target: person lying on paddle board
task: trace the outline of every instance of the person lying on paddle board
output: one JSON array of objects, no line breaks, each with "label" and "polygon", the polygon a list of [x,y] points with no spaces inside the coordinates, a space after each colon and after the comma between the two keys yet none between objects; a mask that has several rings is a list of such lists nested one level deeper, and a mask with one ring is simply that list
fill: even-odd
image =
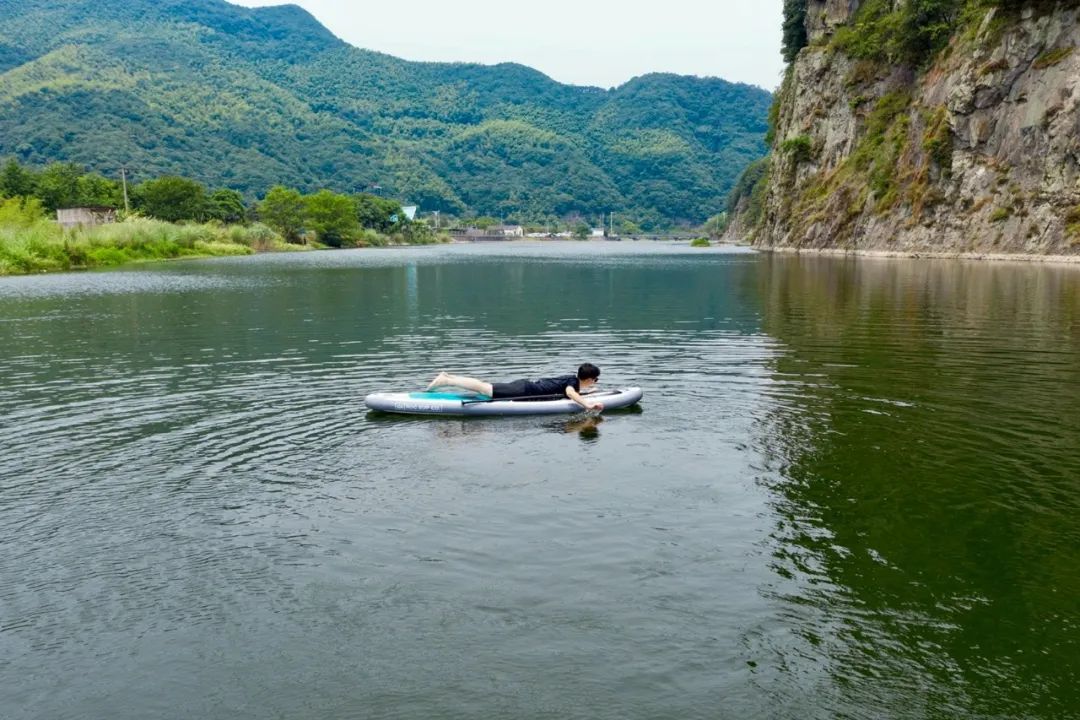
[{"label": "person lying on paddle board", "polygon": [[492,383],[469,377],[440,372],[428,386],[427,391],[446,386],[460,387],[496,399],[533,397],[555,395],[564,395],[588,410],[604,410],[602,402],[585,398],[581,393],[595,385],[600,375],[600,369],[591,363],[585,363],[579,367],[577,374],[550,378],[542,378],[532,381],[525,379],[504,383]]}]

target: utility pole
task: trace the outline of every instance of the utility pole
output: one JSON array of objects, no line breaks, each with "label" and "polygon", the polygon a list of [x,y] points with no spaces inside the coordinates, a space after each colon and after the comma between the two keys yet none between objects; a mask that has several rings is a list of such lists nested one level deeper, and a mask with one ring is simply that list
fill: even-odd
[{"label": "utility pole", "polygon": [[435,219],[435,223],[436,231],[439,229],[440,225],[440,211],[436,210],[435,212],[434,210]]},{"label": "utility pole", "polygon": [[126,168],[122,167],[121,170],[123,190],[123,194],[125,210],[125,214],[130,214],[130,206],[127,185]]}]

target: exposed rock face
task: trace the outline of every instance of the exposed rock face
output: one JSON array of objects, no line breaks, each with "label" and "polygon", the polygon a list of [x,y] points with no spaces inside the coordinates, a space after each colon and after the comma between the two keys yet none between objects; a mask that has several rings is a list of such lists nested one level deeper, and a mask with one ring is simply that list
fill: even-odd
[{"label": "exposed rock face", "polygon": [[[960,252],[1080,254],[1080,9],[1073,3],[1024,11],[1005,20],[990,9],[979,26],[953,38],[949,47],[923,72],[854,59],[828,46],[828,37],[858,9],[855,0],[810,0],[806,24],[811,41],[792,64],[781,92],[768,190],[762,219],[749,235],[758,246]],[[746,224],[733,222],[732,236]]]},{"label": "exposed rock face", "polygon": [[814,42],[825,36],[831,35],[835,28],[849,21],[859,5],[859,0],[808,0],[806,22],[807,34],[810,41]]}]

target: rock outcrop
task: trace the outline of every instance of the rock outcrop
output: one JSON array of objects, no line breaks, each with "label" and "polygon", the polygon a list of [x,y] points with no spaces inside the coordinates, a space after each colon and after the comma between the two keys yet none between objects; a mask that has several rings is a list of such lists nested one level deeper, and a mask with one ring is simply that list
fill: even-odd
[{"label": "rock outcrop", "polygon": [[861,33],[858,0],[807,0],[807,44],[789,67],[775,110],[770,166],[756,218],[737,217],[729,229],[729,239],[748,239],[760,247],[823,248],[994,253],[1080,254],[1080,9],[1075,2],[1042,2],[1020,9],[985,8],[957,25],[948,45],[929,62],[892,64],[846,52],[838,33]]}]

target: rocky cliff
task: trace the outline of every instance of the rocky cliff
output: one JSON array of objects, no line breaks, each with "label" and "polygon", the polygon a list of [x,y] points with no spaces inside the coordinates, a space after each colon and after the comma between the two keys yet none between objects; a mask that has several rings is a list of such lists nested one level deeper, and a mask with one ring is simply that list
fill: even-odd
[{"label": "rocky cliff", "polygon": [[[1080,254],[1080,7],[1078,2],[955,2],[937,17],[927,17],[927,7],[940,9],[948,0],[788,0],[788,7],[801,4],[805,31],[773,108],[768,166],[755,169],[759,180],[741,183],[731,205],[736,211],[728,236],[764,247],[821,248],[990,253]],[[905,4],[920,4],[919,14]]]}]

